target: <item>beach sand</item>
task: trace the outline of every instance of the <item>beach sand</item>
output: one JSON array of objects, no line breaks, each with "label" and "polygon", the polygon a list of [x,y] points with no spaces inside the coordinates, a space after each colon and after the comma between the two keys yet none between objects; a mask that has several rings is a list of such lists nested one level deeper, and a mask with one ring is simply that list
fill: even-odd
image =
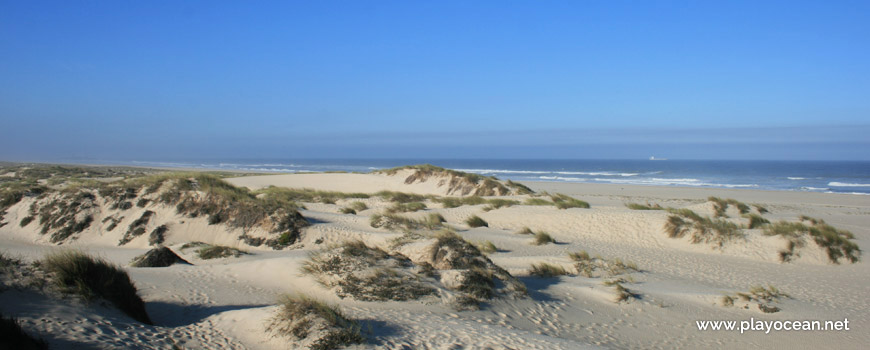
[{"label": "beach sand", "polygon": [[[710,244],[693,244],[686,238],[669,238],[663,229],[669,213],[627,209],[625,203],[656,203],[666,207],[689,208],[706,215],[713,213],[706,197],[715,196],[765,206],[770,220],[795,220],[801,215],[824,219],[828,224],[853,232],[860,247],[870,247],[870,196],[744,190],[557,183],[525,183],[534,190],[566,194],[589,202],[591,209],[520,205],[488,211],[477,205],[446,209],[431,201],[427,210],[409,216],[438,212],[469,242],[491,241],[499,250],[488,257],[528,285],[529,299],[495,299],[475,311],[457,311],[442,303],[404,302],[365,302],[339,298],[299,269],[310,253],[328,244],[359,238],[371,246],[387,247],[390,240],[402,234],[369,226],[369,217],[392,204],[378,198],[361,199],[370,207],[356,214],[341,214],[340,209],[355,199],[341,199],[334,204],[306,203],[302,215],[314,224],[303,230],[302,241],[289,250],[247,247],[232,240],[234,232],[215,229],[218,242],[243,247],[253,254],[207,261],[178,249],[184,241],[207,240],[212,228],[191,222],[173,230],[167,244],[195,265],[176,265],[165,268],[126,268],[136,285],[156,326],[140,325],[110,307],[67,299],[48,298],[12,288],[0,293],[0,312],[18,318],[24,328],[46,339],[55,348],[166,348],[172,344],[195,349],[261,349],[288,348],[288,340],[271,335],[264,330],[277,309],[276,298],[285,293],[304,293],[339,306],[348,316],[360,320],[370,342],[351,348],[432,349],[476,348],[483,349],[568,349],[601,348],[685,349],[712,348],[860,349],[870,342],[870,282],[867,262],[831,264],[823,251],[810,242],[793,263],[780,263],[778,253],[786,241],[749,229],[746,241],[732,242],[718,248]],[[148,242],[136,241],[118,248],[117,233],[89,230],[78,241],[60,246],[49,244],[32,227],[22,228],[16,224],[28,210],[26,201],[11,207],[5,218],[10,224],[0,228],[0,249],[6,255],[32,262],[57,249],[80,249],[123,265],[148,250]],[[435,182],[406,184],[400,178],[371,174],[296,174],[229,178],[230,183],[254,189],[271,186],[368,193],[387,190],[444,195],[444,189]],[[634,262],[639,268],[624,285],[639,297],[617,304],[614,289],[602,283],[609,278],[589,278],[575,274],[552,278],[528,276],[530,264],[546,262],[577,272],[567,254],[583,250],[605,258]],[[707,331],[698,330],[696,320],[762,320],[849,320],[850,331]],[[721,297],[769,284],[790,295],[774,305],[782,311],[766,314],[753,307],[723,307]],[[533,246],[531,236],[514,233],[524,227],[549,233],[558,243]],[[490,227],[469,228],[463,220],[475,214],[487,221]]]}]

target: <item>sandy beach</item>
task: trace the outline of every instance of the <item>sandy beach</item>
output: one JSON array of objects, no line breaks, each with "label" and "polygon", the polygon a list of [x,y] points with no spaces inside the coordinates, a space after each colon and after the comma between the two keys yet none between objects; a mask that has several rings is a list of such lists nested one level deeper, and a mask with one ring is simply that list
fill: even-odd
[{"label": "sandy beach", "polygon": [[[823,249],[809,239],[790,263],[781,262],[780,252],[789,244],[784,237],[765,235],[763,228],[740,228],[745,237],[722,244],[692,243],[688,237],[670,238],[664,227],[672,214],[664,210],[632,210],[628,203],[687,209],[707,218],[717,217],[711,196],[743,203],[772,223],[779,221],[797,222],[803,214],[855,235],[851,241],[863,248],[870,246],[870,196],[726,189],[525,182],[537,195],[513,193],[493,198],[516,200],[516,204],[489,210],[486,203],[447,208],[437,198],[462,195],[450,189],[449,176],[407,181],[412,172],[408,170],[393,174],[302,174],[250,176],[225,179],[229,184],[254,190],[275,187],[375,194],[385,190],[427,195],[425,209],[398,214],[418,219],[438,213],[459,237],[474,244],[490,243],[497,248],[485,256],[526,286],[526,297],[497,297],[480,303],[479,309],[459,310],[445,301],[453,294],[445,280],[449,271],[441,271],[440,297],[400,301],[363,301],[353,297],[343,297],[301,269],[313,252],[351,240],[406,256],[416,264],[425,239],[398,246],[393,243],[406,232],[373,226],[371,218],[396,205],[393,201],[377,196],[300,203],[299,213],[309,222],[293,244],[278,250],[249,244],[239,239],[240,229],[178,214],[176,207],[153,201],[120,212],[98,197],[92,226],[62,242],[52,244],[36,223],[20,225],[38,198],[28,196],[7,209],[0,232],[0,253],[30,263],[60,249],[78,249],[126,267],[155,325],[140,324],[104,303],[85,302],[72,297],[37,292],[7,279],[0,295],[0,312],[18,319],[24,329],[46,340],[52,348],[121,348],[266,349],[294,347],[294,340],[266,331],[278,308],[276,300],[282,294],[302,293],[336,306],[361,324],[367,342],[349,348],[430,349],[630,349],[672,349],[813,348],[861,349],[870,341],[869,269],[864,257],[854,264],[842,258],[835,265]],[[119,246],[123,230],[106,230],[107,217],[118,218],[117,227],[126,228],[146,210],[156,213],[145,228],[148,233],[161,224],[169,226],[163,244],[192,264],[156,268],[129,267],[130,260],[154,247],[145,234]],[[847,319],[850,330],[805,331],[699,330],[697,321],[842,321]],[[239,248],[250,254],[205,260],[183,244],[196,241]],[[589,208],[525,204],[529,198],[549,199],[541,193],[563,194],[589,203]],[[748,293],[754,286],[772,287],[785,294],[766,302],[741,300],[738,293]],[[617,272],[582,274],[580,262],[613,264],[616,259],[633,266]],[[530,274],[531,265],[542,263],[565,268],[565,276],[543,277]],[[720,218],[742,226],[748,222],[733,203]],[[516,233],[524,229],[548,233],[556,242],[536,245],[532,236]],[[484,220],[488,226],[471,228],[465,219],[475,215]],[[615,285],[623,286],[632,295],[621,302]],[[569,254],[586,250],[591,260],[572,259]],[[358,201],[366,208],[350,213],[344,210]],[[268,233],[252,229],[244,234],[268,238]],[[777,308],[777,312],[765,313],[758,304]],[[733,306],[723,302],[723,296],[734,296]],[[138,192],[139,198],[157,198],[153,196]]]}]

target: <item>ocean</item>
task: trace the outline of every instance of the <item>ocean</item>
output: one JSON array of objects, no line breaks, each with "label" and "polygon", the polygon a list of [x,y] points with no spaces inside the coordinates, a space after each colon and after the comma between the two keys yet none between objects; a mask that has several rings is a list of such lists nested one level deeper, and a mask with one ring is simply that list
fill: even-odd
[{"label": "ocean", "polygon": [[657,160],[570,160],[492,159],[324,159],[290,160],[268,159],[228,159],[224,160],[156,161],[103,161],[99,163],[128,165],[292,173],[337,171],[364,172],[404,165],[426,163],[462,171],[517,181],[538,181],[694,187],[720,188],[735,188],[790,191],[801,191],[866,195],[870,194],[870,162],[844,161],[747,161]]}]

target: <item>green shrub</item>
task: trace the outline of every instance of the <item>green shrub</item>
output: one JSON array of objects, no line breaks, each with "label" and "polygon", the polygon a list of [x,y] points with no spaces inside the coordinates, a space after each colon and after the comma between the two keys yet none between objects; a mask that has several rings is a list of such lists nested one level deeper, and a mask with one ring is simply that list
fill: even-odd
[{"label": "green shrub", "polygon": [[41,263],[54,277],[60,287],[67,292],[79,295],[86,300],[93,300],[97,298],[103,298],[134,319],[146,324],[151,324],[142,300],[137,294],[137,290],[129,276],[123,268],[99,258],[93,257],[80,252],[70,251],[64,251],[46,256]]},{"label": "green shrub", "polygon": [[482,227],[488,227],[488,223],[486,221],[479,217],[475,215],[473,215],[466,220],[466,222],[469,226],[473,228]]}]

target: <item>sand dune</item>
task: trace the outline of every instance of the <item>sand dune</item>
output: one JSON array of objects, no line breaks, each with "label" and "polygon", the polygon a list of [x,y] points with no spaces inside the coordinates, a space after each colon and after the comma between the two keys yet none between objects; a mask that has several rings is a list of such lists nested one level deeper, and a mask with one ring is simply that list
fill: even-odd
[{"label": "sand dune", "polygon": [[[704,216],[714,215],[710,195],[768,207],[767,219],[796,221],[800,215],[807,215],[852,232],[859,247],[870,247],[870,202],[862,196],[802,193],[574,184],[530,183],[531,189],[567,194],[589,202],[591,209],[522,205],[484,211],[485,203],[448,208],[428,199],[424,211],[398,214],[415,219],[437,212],[463,238],[471,243],[491,242],[499,249],[487,257],[523,282],[528,289],[528,298],[496,298],[482,302],[480,310],[458,311],[449,305],[425,299],[383,302],[342,299],[300,269],[313,251],[352,239],[389,251],[403,232],[371,227],[369,219],[394,204],[381,197],[339,199],[332,203],[306,202],[299,212],[310,222],[296,242],[284,249],[250,245],[238,239],[240,229],[225,225],[210,225],[205,217],[191,218],[177,213],[174,207],[156,204],[130,209],[118,226],[125,229],[147,209],[161,219],[147,225],[147,233],[160,224],[170,225],[164,244],[192,264],[157,268],[128,268],[155,326],[139,324],[111,307],[33,290],[5,278],[0,311],[19,319],[24,329],[47,340],[53,348],[168,348],[174,344],[189,349],[268,349],[293,346],[293,340],[272,334],[265,329],[275,313],[278,295],[300,292],[335,305],[360,323],[368,342],[351,348],[440,349],[452,348],[535,349],[628,348],[662,349],[683,348],[861,348],[870,341],[870,333],[862,331],[870,321],[866,262],[832,264],[825,251],[809,240],[793,263],[781,263],[778,253],[788,243],[779,236],[765,236],[761,229],[743,230],[747,239],[723,244],[691,243],[688,238],[669,238],[663,228],[670,214],[664,211],[629,210],[624,203],[657,203],[667,207],[688,208]],[[36,223],[19,227],[36,198],[27,198],[8,208],[0,234],[1,252],[31,263],[58,249],[80,249],[124,265],[153,246],[143,235],[119,247],[124,230],[107,231],[105,225],[94,225],[59,246],[40,233]],[[370,174],[300,174],[243,177],[228,180],[233,184],[256,189],[272,185],[322,190],[371,193],[386,190],[441,196],[451,193],[436,181],[406,183],[401,176]],[[852,331],[775,332],[698,331],[695,321],[702,320],[850,320]],[[726,307],[721,304],[722,295],[746,292],[754,285],[772,285],[791,296],[772,303],[782,311],[766,314],[756,308]],[[619,259],[636,264],[640,271],[602,277],[583,277],[567,254],[583,250],[602,259]],[[194,249],[181,249],[184,242],[199,241],[241,248],[251,254],[210,260],[201,259]],[[548,278],[528,276],[530,264],[543,262],[564,267],[570,275]],[[532,236],[515,233],[525,227],[551,234],[556,244],[532,245]],[[616,288],[603,282],[617,280],[638,298],[616,303]],[[470,228],[463,221],[474,214],[483,218],[489,227]],[[353,214],[342,214],[341,209],[361,200],[368,208]],[[102,202],[95,213],[95,223],[115,212]],[[732,207],[726,220],[746,223]],[[416,261],[413,245],[400,250]],[[523,201],[530,196],[514,194],[502,198]],[[257,230],[254,236],[271,237],[271,233]]]}]

